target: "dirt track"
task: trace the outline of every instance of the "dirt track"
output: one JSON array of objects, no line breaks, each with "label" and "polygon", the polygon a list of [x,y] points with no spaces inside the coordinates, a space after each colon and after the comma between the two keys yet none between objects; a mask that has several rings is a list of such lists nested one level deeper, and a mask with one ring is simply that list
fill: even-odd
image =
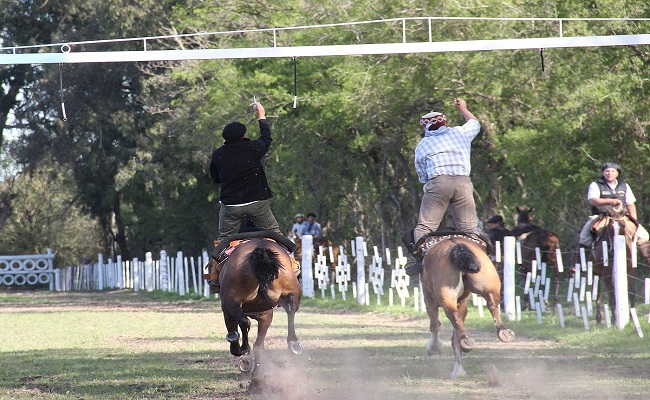
[{"label": "dirt track", "polygon": [[[504,399],[632,399],[645,398],[650,391],[650,370],[639,367],[633,356],[625,354],[602,354],[549,341],[530,339],[513,327],[517,334],[516,342],[506,344],[498,341],[494,331],[484,332],[468,327],[476,341],[476,348],[463,359],[469,377],[453,381],[448,378],[453,365],[453,355],[447,339],[442,355],[427,357],[425,347],[428,336],[428,319],[424,316],[411,316],[325,310],[303,306],[297,315],[297,332],[306,351],[298,357],[285,351],[286,319],[282,310],[278,310],[267,341],[270,368],[261,371],[269,377],[264,393],[254,397],[247,394],[248,376],[236,372],[234,357],[229,355],[217,302],[170,302],[148,301],[146,295],[123,292],[96,294],[61,294],[49,296],[45,302],[39,294],[22,293],[20,302],[0,302],[0,314],[44,313],[97,312],[138,313],[138,319],[165,316],[181,326],[187,320],[189,325],[178,328],[182,334],[152,338],[130,335],[126,332],[105,338],[105,342],[140,354],[176,349],[180,350],[192,340],[198,345],[215,349],[208,358],[193,359],[177,355],[178,369],[199,365],[208,368],[227,369],[229,373],[215,375],[215,379],[226,379],[227,391],[188,394],[186,398],[255,398],[292,400],[303,399],[482,399],[489,397]],[[452,336],[448,322],[443,320],[443,340]],[[211,321],[201,327],[188,321]],[[30,304],[29,295],[39,299],[38,304]],[[256,326],[253,321],[253,339]],[[501,385],[491,386],[496,381]]]}]

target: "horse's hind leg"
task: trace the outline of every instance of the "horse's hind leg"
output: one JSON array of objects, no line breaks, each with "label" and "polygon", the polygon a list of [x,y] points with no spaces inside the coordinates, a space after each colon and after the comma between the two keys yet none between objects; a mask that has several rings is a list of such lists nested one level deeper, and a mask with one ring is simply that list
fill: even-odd
[{"label": "horse's hind leg", "polygon": [[[464,326],[464,322],[467,312],[466,295],[464,295],[455,302],[452,300],[447,300],[442,306],[448,319],[454,328],[454,335],[457,335],[457,343],[456,343],[463,352],[468,352],[473,349],[475,342],[467,333]],[[452,336],[452,343],[455,343],[454,336]]]},{"label": "horse's hind leg", "polygon": [[515,336],[514,332],[510,329],[506,328],[502,321],[499,310],[499,304],[500,300],[497,291],[483,294],[483,298],[485,298],[486,302],[494,321],[494,323],[497,329],[497,335],[499,339],[503,342],[511,342],[514,340]]},{"label": "horse's hind leg", "polygon": [[285,310],[287,314],[288,320],[288,327],[287,344],[290,350],[295,354],[301,354],[303,350],[302,346],[295,332],[295,314],[299,307],[299,298],[294,293],[290,293],[287,297],[286,301],[282,303],[282,306]]},{"label": "horse's hind leg", "polygon": [[265,338],[273,319],[273,309],[264,312],[255,318],[258,323],[258,330],[256,339],[253,345],[253,350],[254,348],[256,359],[259,354],[263,353],[265,349]]}]

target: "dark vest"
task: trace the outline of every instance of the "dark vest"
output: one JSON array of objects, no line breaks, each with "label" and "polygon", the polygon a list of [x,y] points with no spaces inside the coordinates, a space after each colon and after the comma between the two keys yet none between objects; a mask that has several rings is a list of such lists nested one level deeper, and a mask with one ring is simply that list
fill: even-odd
[{"label": "dark vest", "polygon": [[[613,191],[610,187],[606,182],[602,176],[595,181],[600,189],[600,198],[618,199],[623,203],[621,204],[626,204],[626,196],[627,186],[624,181],[619,179],[616,187]],[[592,215],[596,215],[600,214],[599,210],[595,207],[593,205],[591,211]]]}]

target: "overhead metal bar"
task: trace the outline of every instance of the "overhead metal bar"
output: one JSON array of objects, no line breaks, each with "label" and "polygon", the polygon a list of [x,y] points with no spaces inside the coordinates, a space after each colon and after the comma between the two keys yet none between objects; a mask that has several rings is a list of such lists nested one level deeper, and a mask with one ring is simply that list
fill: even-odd
[{"label": "overhead metal bar", "polygon": [[[94,63],[115,62],[134,62],[227,59],[305,57],[343,56],[393,54],[483,51],[527,49],[645,45],[650,44],[650,34],[644,34],[565,37],[563,30],[564,23],[571,21],[629,22],[650,22],[647,18],[476,18],[450,17],[425,17],[423,18],[406,18],[348,23],[217,32],[92,41],[59,43],[44,45],[0,47],[0,64]],[[439,20],[488,21],[510,21],[549,22],[557,23],[557,37],[454,41],[433,42],[431,36],[432,24]],[[278,32],[323,28],[353,26],[371,24],[384,24],[390,22],[401,22],[401,36],[399,42],[372,44],[326,45],[300,46],[282,46],[277,43]],[[259,33],[260,32],[273,33],[273,46],[242,48],[149,50],[149,44],[155,41],[205,36]],[[83,45],[122,43],[131,42],[140,43],[142,50],[128,51],[73,51]],[[407,42],[407,21],[414,20],[427,21],[429,30],[429,41]]]}]

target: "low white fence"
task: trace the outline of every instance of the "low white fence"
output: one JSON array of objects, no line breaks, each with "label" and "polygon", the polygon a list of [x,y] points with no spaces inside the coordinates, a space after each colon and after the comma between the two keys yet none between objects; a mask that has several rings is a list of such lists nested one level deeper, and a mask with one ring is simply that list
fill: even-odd
[{"label": "low white fence", "polygon": [[[202,276],[209,259],[207,250],[197,257],[189,257],[178,251],[173,258],[162,250],[155,260],[151,252],[142,259],[122,260],[119,255],[116,260],[109,259],[105,262],[100,253],[97,263],[53,269],[52,264],[55,255],[49,251],[46,255],[0,257],[0,277],[5,285],[48,283],[51,290],[76,291],[115,289],[131,289],[135,291],[152,291],[157,290],[210,297],[209,286]],[[310,235],[303,235],[302,280],[303,296],[314,298],[319,290],[321,297],[341,298],[345,300],[349,289],[358,303],[368,305],[376,300],[376,305],[385,301],[391,306],[398,302],[403,306],[409,303],[417,310],[425,311],[421,285],[411,286],[411,282],[404,269],[407,260],[401,247],[397,247],[396,254],[389,248],[381,250],[376,246],[371,247],[371,255],[367,243],[361,236],[350,241],[347,255],[345,247],[339,245],[339,255],[335,261],[332,249],[320,247],[313,258]],[[546,308],[552,279],[546,275],[547,266],[541,261],[539,252],[532,272],[526,275],[524,287],[516,287],[517,264],[521,264],[521,243],[508,236],[496,254],[497,262],[503,262],[503,313],[508,320],[521,320],[521,292],[529,300],[531,309],[536,311],[539,323],[549,316],[564,327],[564,311],[561,304],[556,307]],[[593,302],[598,294],[598,280],[582,249],[579,263],[575,265],[573,276],[568,283],[567,303],[575,310],[576,317],[584,321],[585,329],[589,329],[588,317],[592,316]],[[616,326],[621,329],[629,323],[631,316],[641,337],[635,309],[629,307],[625,262],[625,239],[618,238],[614,253],[613,269],[617,290]],[[645,304],[650,304],[650,279],[645,278]],[[474,296],[473,302],[482,316],[483,301]],[[557,250],[558,270],[563,271],[562,253]],[[605,321],[608,327],[612,318],[605,307]],[[351,264],[356,266],[356,276],[351,276]]]},{"label": "low white fence", "polygon": [[209,295],[209,287],[203,278],[203,268],[209,260],[206,250],[200,257],[185,257],[181,251],[177,252],[176,257],[170,257],[163,249],[155,261],[151,252],[146,253],[144,261],[135,258],[131,260],[122,260],[120,255],[116,260],[109,259],[104,264],[103,255],[99,254],[97,263],[59,268],[56,290],[69,291],[79,291],[113,289],[131,289],[135,291],[150,291],[158,290],[180,294]]}]

